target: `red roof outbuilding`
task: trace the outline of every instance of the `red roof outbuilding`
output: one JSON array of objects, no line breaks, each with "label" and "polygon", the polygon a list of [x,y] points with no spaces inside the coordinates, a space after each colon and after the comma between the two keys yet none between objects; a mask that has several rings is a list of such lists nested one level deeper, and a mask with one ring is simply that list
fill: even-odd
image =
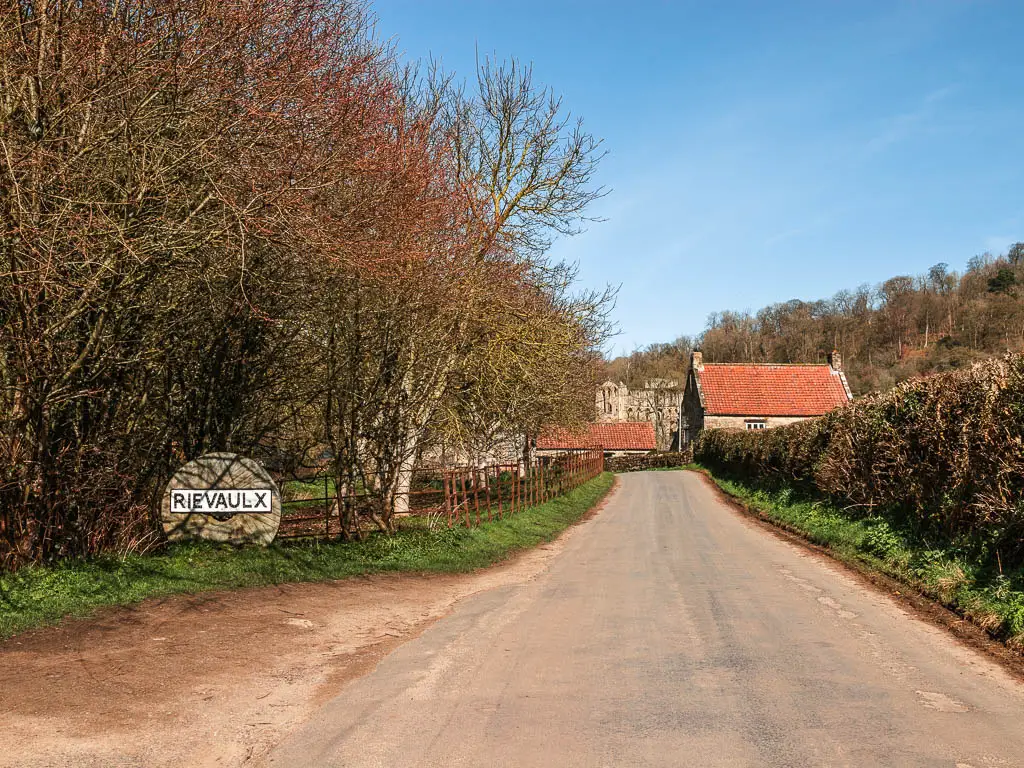
[{"label": "red roof outbuilding", "polygon": [[828,365],[774,364],[705,364],[696,370],[702,404],[706,415],[769,416],[818,416],[849,402],[851,395],[842,374]]},{"label": "red roof outbuilding", "polygon": [[586,429],[579,433],[571,433],[566,430],[554,429],[537,438],[536,447],[540,450],[567,450],[599,447],[605,450],[655,450],[657,444],[653,424],[646,422],[612,422],[588,424]]}]

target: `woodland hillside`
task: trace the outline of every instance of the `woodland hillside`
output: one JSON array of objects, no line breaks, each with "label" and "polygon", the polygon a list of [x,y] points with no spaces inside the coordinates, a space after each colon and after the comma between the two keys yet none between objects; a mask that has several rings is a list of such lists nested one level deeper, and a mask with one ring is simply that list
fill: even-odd
[{"label": "woodland hillside", "polygon": [[607,376],[635,384],[654,377],[683,379],[691,350],[699,345],[707,362],[825,362],[827,352],[834,348],[841,351],[848,379],[855,394],[886,390],[901,381],[921,375],[959,368],[993,355],[1024,350],[1024,243],[1018,242],[1001,255],[987,253],[971,258],[961,273],[941,262],[922,275],[897,275],[878,285],[840,291],[830,298],[814,301],[792,300],[767,306],[755,312],[722,311],[710,314],[705,330],[696,337],[682,336],[669,343],[654,344],[607,363]]}]

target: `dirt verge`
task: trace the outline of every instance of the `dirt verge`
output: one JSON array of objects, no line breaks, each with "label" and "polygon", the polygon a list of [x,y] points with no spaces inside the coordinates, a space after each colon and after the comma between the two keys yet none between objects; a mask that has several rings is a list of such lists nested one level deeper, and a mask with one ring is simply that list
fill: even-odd
[{"label": "dirt verge", "polygon": [[[67,621],[56,627],[29,631],[0,644],[0,723],[6,748],[0,754],[0,766],[27,768],[35,766],[238,766],[263,753],[352,679],[372,669],[394,647],[414,637],[451,610],[457,601],[488,588],[529,581],[543,571],[577,529],[573,525],[557,540],[520,554],[502,564],[470,574],[440,575],[395,574],[353,578],[329,583],[285,585],[146,601],[136,606],[102,610],[95,618]],[[612,491],[582,519],[592,518],[616,490]]]},{"label": "dirt verge", "polygon": [[773,520],[762,512],[725,492],[704,472],[696,471],[722,501],[740,513],[745,520],[779,538],[817,554],[820,558],[843,568],[854,575],[860,582],[889,597],[914,616],[946,630],[961,642],[997,662],[1018,679],[1024,682],[1024,655],[1014,650],[955,610],[925,594],[914,587],[873,569],[868,564],[841,558],[829,547],[812,542],[798,529]]}]

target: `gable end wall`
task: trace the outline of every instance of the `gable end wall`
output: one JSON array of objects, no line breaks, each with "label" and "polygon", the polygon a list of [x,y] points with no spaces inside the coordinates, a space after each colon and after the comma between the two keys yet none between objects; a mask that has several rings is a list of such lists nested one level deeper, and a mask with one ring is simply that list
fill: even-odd
[{"label": "gable end wall", "polygon": [[683,399],[685,439],[692,442],[704,427],[704,416],[703,399],[699,384],[699,380],[691,367],[688,374]]},{"label": "gable end wall", "polygon": [[759,416],[754,414],[746,416],[728,416],[704,415],[703,420],[703,426],[707,429],[737,429],[742,430],[746,429],[746,420],[751,419],[765,420],[767,428],[778,427],[806,420],[810,418],[817,418],[812,416]]}]

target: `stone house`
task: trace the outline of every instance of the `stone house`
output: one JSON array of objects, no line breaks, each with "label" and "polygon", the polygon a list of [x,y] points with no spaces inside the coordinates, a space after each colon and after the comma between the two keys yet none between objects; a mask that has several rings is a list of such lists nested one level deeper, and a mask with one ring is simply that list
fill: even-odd
[{"label": "stone house", "polygon": [[529,460],[530,456],[527,437],[520,433],[491,432],[474,436],[473,440],[462,443],[447,442],[441,445],[433,445],[423,451],[418,458],[417,468],[428,469],[481,467],[497,465],[515,465]]},{"label": "stone house", "polygon": [[763,429],[792,423],[821,415],[852,400],[852,394],[841,367],[841,358],[837,350],[830,353],[828,364],[704,364],[700,350],[691,354],[691,363],[683,396],[684,445],[689,444],[702,429]]},{"label": "stone house", "polygon": [[654,428],[658,450],[669,450],[675,442],[682,394],[677,381],[653,379],[646,382],[642,388],[632,390],[621,382],[606,381],[598,387],[596,395],[597,423],[609,423],[650,422]]},{"label": "stone house", "polygon": [[638,422],[620,422],[592,423],[587,425],[586,429],[578,433],[573,433],[563,430],[552,430],[537,438],[535,452],[539,458],[569,451],[576,451],[591,448],[602,448],[606,458],[649,453],[657,448],[654,426],[649,420]]}]

